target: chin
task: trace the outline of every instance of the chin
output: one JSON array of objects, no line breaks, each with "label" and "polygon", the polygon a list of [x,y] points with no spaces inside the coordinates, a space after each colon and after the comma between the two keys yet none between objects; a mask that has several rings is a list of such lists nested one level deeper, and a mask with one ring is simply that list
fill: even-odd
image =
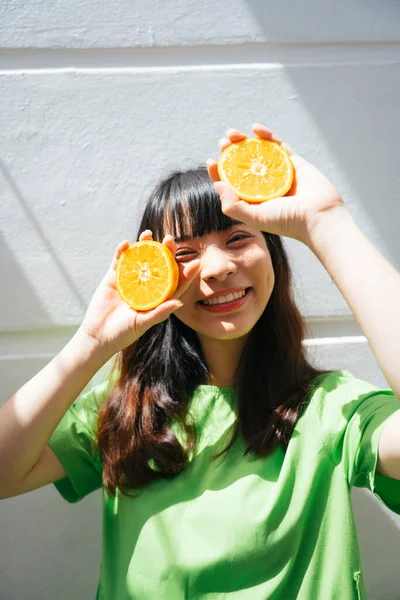
[{"label": "chin", "polygon": [[231,340],[238,339],[242,338],[246,336],[250,333],[254,326],[244,327],[239,328],[229,323],[222,323],[221,326],[212,330],[201,331],[195,330],[198,335],[201,336],[212,339],[225,340]]}]

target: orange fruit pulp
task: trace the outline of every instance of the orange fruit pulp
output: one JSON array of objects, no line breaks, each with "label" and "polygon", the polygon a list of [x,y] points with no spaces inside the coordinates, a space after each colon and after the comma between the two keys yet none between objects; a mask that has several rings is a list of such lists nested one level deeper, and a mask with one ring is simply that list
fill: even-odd
[{"label": "orange fruit pulp", "polygon": [[293,164],[287,151],[283,149],[279,143],[257,138],[246,138],[241,141],[233,143],[223,150],[218,161],[218,171],[221,180],[231,185],[237,194],[239,198],[251,203],[259,203],[283,196],[289,191],[293,183],[294,171]]},{"label": "orange fruit pulp", "polygon": [[119,257],[116,268],[116,284],[117,290],[123,301],[136,311],[146,311],[156,307],[175,294],[179,279],[179,268],[171,251],[162,243],[150,240],[143,240],[131,244]]}]

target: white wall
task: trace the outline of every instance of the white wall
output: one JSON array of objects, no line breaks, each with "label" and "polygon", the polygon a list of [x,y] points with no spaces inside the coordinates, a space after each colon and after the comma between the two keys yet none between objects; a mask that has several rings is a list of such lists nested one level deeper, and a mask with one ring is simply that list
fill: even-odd
[{"label": "white wall", "polygon": [[[218,155],[217,140],[229,126],[249,131],[252,121],[263,121],[334,180],[363,230],[393,264],[400,268],[400,244],[397,234],[400,214],[399,193],[400,4],[395,0],[298,0],[228,0],[218,3],[207,0],[152,1],[4,0],[0,5],[0,139],[1,257],[0,368],[3,402],[46,363],[74,333],[119,241],[133,238],[146,194],[152,184],[172,168],[192,166]],[[76,505],[67,505],[52,486],[1,503],[0,596],[1,600],[94,599],[100,559],[101,497],[98,492]],[[317,259],[298,242],[286,240],[296,274],[296,298],[310,325],[310,351],[317,363],[330,368],[344,368],[377,385],[388,387],[347,305]],[[369,599],[398,599],[400,520],[367,491],[353,490],[353,501],[363,554]]]}]

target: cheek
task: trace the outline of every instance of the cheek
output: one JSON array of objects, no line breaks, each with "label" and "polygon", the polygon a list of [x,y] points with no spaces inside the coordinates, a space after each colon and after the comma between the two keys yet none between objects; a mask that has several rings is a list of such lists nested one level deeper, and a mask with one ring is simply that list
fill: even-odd
[{"label": "cheek", "polygon": [[260,249],[258,251],[247,257],[247,260],[245,260],[244,266],[254,272],[258,273],[264,280],[266,275],[270,278],[273,273],[273,268],[271,258],[270,256]]},{"label": "cheek", "polygon": [[274,286],[275,282],[275,276],[271,259],[263,253],[257,257],[253,264],[253,271],[255,274],[256,280],[256,284],[260,291],[262,290],[264,294],[267,293],[270,295]]},{"label": "cheek", "polygon": [[[185,306],[178,310],[183,310],[194,303],[198,295],[195,298],[195,289],[199,290],[199,286],[194,280],[189,287],[184,293],[180,295],[179,299],[183,302]],[[199,294],[199,292],[196,293]]]}]

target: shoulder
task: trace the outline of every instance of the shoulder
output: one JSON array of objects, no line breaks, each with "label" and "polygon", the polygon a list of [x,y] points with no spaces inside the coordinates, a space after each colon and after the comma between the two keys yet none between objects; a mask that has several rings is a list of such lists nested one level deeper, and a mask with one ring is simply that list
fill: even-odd
[{"label": "shoulder", "polygon": [[79,396],[72,405],[70,411],[83,422],[93,426],[93,422],[97,417],[100,406],[105,402],[116,383],[118,378],[114,373],[111,376],[90,387]]},{"label": "shoulder", "polygon": [[355,400],[358,396],[361,403],[363,394],[368,394],[376,391],[380,391],[378,387],[353,375],[349,370],[337,370],[317,378],[316,379],[309,399],[315,410],[321,409],[323,404],[328,403],[325,408],[332,407],[333,411],[339,404],[345,403],[349,399]]},{"label": "shoulder", "polygon": [[357,377],[347,370],[339,370],[332,372],[317,379],[314,387],[310,394],[307,412],[322,424],[327,421],[332,426],[341,427],[347,423],[360,408],[364,404],[367,399],[377,395],[383,395],[394,396],[393,391],[381,389],[371,383]]},{"label": "shoulder", "polygon": [[349,440],[353,440],[355,444],[359,443],[366,431],[377,427],[378,422],[382,422],[392,413],[400,408],[399,401],[391,389],[381,389],[371,383],[354,376],[351,372],[344,370],[339,370],[316,379],[314,390],[310,394],[308,405],[303,415],[304,416],[302,427],[309,432],[310,425],[329,450],[333,452]]}]

